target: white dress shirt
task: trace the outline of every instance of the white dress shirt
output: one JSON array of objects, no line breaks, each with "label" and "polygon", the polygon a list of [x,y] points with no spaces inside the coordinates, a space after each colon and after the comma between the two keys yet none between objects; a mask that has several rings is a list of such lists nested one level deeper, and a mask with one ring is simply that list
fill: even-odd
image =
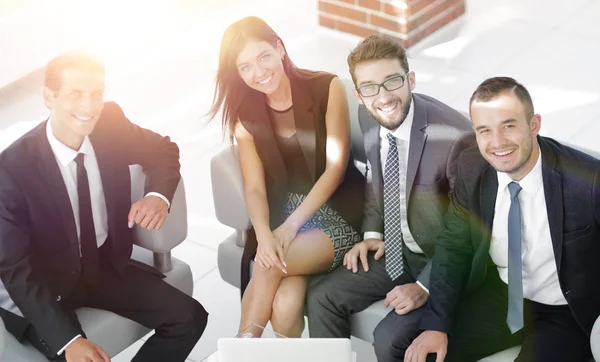
[{"label": "white dress shirt", "polygon": [[[55,136],[52,130],[51,121],[48,119],[46,129],[47,137],[51,148],[56,160],[65,185],[67,190],[73,213],[78,239],[80,238],[80,221],[79,206],[77,184],[77,165],[75,161],[76,156],[80,153],[84,153],[84,165],[86,169],[90,191],[91,204],[93,220],[98,248],[103,245],[108,235],[107,211],[104,193],[99,169],[93,146],[86,135],[78,151],[73,150],[59,141]],[[168,199],[159,193],[151,192],[145,196],[153,195],[161,198],[170,206]],[[73,341],[82,335],[77,335],[56,354],[61,355],[64,351]],[[81,257],[81,246],[78,251]],[[127,219],[122,221],[126,223]]]},{"label": "white dress shirt", "polygon": [[[523,288],[523,297],[530,300],[548,305],[566,305],[567,302],[562,293],[559,283],[557,270],[550,232],[542,175],[541,151],[537,161],[534,167],[522,180],[518,182],[522,189],[518,195],[521,211],[522,270]],[[497,267],[501,279],[508,284],[508,214],[511,202],[508,184],[513,181],[506,173],[497,172],[498,185],[490,248],[490,256]]]}]

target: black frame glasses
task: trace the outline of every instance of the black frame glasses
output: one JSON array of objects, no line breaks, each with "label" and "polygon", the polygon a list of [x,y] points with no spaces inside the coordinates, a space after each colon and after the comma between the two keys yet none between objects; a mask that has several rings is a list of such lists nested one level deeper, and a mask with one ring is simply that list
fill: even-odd
[{"label": "black frame glasses", "polygon": [[357,92],[363,97],[373,97],[379,94],[382,87],[388,91],[393,91],[402,88],[405,83],[406,83],[406,79],[410,72],[407,72],[406,74],[394,77],[391,78],[380,84],[369,84],[356,88]]}]

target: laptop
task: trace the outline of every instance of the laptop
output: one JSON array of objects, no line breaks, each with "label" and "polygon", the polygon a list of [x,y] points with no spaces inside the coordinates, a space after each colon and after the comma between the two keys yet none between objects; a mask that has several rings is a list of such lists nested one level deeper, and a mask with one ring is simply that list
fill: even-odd
[{"label": "laptop", "polygon": [[354,362],[350,339],[321,339],[299,338],[223,338],[218,340],[218,362],[308,362]]}]

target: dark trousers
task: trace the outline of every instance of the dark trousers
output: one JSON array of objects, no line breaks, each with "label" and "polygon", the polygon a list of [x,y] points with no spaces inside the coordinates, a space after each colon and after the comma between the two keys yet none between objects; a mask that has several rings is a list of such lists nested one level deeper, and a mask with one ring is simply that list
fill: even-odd
[{"label": "dark trousers", "polygon": [[[568,306],[549,306],[527,300],[524,301],[524,329],[514,334],[510,333],[506,323],[508,304],[508,288],[498,275],[496,267],[490,267],[484,284],[478,290],[462,299],[457,308],[455,322],[449,337],[448,353],[444,362],[474,362],[505,349],[522,344],[522,348],[516,362],[587,362],[591,355],[588,336],[584,333],[576,322]],[[399,340],[397,361],[403,361],[404,352],[413,341]],[[435,354],[430,354],[427,359],[428,362],[435,361]]]},{"label": "dark trousers", "polygon": [[[359,270],[355,275],[344,266],[339,267],[317,283],[309,287],[307,297],[307,311],[310,336],[314,338],[349,338],[351,333],[350,322],[350,315],[362,311],[375,302],[385,298],[387,293],[391,291],[395,286],[416,282],[410,270],[411,265],[425,266],[426,260],[420,263],[414,259],[405,264],[404,273],[395,280],[391,280],[385,269],[385,257],[376,262],[373,251],[368,254],[369,272],[364,272],[363,267],[359,263]],[[390,356],[394,355],[393,351],[394,347],[390,343],[390,328],[396,330],[398,334],[414,335],[420,319],[416,310],[405,316],[399,316],[392,310],[379,324],[374,333],[374,344],[375,352],[380,362],[391,361]],[[414,258],[422,257],[410,254],[409,258]],[[403,319],[402,323],[395,323],[399,319]],[[405,251],[406,255],[411,251]]]},{"label": "dark trousers", "polygon": [[[134,265],[128,265],[123,275],[119,275],[111,266],[102,266],[100,280],[93,286],[86,285],[82,280],[69,296],[63,296],[61,303],[65,312],[74,324],[78,326],[82,336],[86,336],[73,310],[85,306],[110,311],[137,322],[146,327],[155,330],[155,334],[150,337],[132,360],[136,362],[185,361],[187,357],[201,336],[207,324],[208,314],[199,302],[162,280],[160,276],[141,269]],[[65,361],[65,353],[59,356],[51,355],[43,340],[39,338],[34,328],[30,326],[26,333],[26,338],[50,360]]]}]

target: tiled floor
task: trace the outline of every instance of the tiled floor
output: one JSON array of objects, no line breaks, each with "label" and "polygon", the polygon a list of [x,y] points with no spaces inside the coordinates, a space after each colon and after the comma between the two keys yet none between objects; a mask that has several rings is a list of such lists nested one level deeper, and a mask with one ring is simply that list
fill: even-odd
[{"label": "tiled floor", "polygon": [[[172,11],[181,15],[183,20],[167,30],[146,48],[138,47],[127,57],[112,56],[108,75],[109,97],[119,102],[131,120],[139,124],[171,136],[182,148],[182,172],[186,183],[189,213],[189,238],[173,252],[192,266],[195,285],[194,296],[212,313],[207,331],[190,356],[189,361],[199,362],[215,349],[217,337],[235,335],[240,314],[239,291],[221,280],[216,265],[217,248],[220,241],[232,231],[215,221],[209,174],[210,157],[225,145],[218,120],[209,124],[203,114],[208,110],[212,96],[220,37],[225,27],[234,20],[247,15],[261,15],[283,38],[292,59],[301,67],[328,70],[348,79],[345,57],[360,38],[319,28],[316,22],[316,3],[308,0],[222,0],[217,2],[172,2],[188,6],[184,11]],[[410,64],[417,77],[417,91],[432,95],[461,110],[466,110],[471,93],[482,80],[492,75],[510,75],[523,82],[531,91],[536,109],[543,119],[542,134],[599,151],[600,85],[600,4],[600,0],[574,0],[567,2],[556,0],[468,0],[468,13],[410,50]],[[5,146],[46,115],[41,98],[41,73],[34,73],[0,90],[0,148]],[[359,354],[359,361],[375,360],[368,344],[354,340],[353,345]],[[112,360],[119,362],[128,361],[142,342],[138,343]]]}]

